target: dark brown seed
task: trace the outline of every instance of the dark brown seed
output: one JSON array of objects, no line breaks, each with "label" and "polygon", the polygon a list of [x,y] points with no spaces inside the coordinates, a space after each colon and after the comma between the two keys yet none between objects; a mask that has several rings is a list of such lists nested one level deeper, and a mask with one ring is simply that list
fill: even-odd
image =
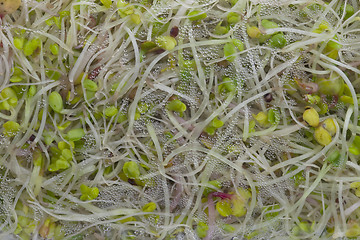
[{"label": "dark brown seed", "polygon": [[170,36],[175,38],[178,34],[179,32],[179,28],[176,26],[174,26],[170,31]]},{"label": "dark brown seed", "polygon": [[137,91],[137,87],[134,88],[130,90],[129,89],[128,97],[132,99],[134,99]]},{"label": "dark brown seed", "polygon": [[264,100],[267,102],[271,102],[273,99],[273,97],[271,93],[268,93],[264,95]]},{"label": "dark brown seed", "polygon": [[36,138],[35,135],[31,135],[29,139],[30,142],[33,142],[35,139]]},{"label": "dark brown seed", "polygon": [[133,185],[137,185],[134,179],[130,179],[129,177],[128,182],[129,184]]},{"label": "dark brown seed", "polygon": [[177,98],[177,96],[176,95],[172,95],[169,99],[168,101],[176,100]]},{"label": "dark brown seed", "polygon": [[93,71],[92,70],[88,76],[89,79],[94,80],[99,74],[101,70],[101,67],[99,67],[95,68]]},{"label": "dark brown seed", "polygon": [[221,61],[217,63],[220,67],[224,67],[225,68],[229,66],[230,65],[229,61],[225,60]]},{"label": "dark brown seed", "polygon": [[160,48],[156,48],[153,52],[156,54],[160,54],[166,51],[165,50],[165,49]]}]

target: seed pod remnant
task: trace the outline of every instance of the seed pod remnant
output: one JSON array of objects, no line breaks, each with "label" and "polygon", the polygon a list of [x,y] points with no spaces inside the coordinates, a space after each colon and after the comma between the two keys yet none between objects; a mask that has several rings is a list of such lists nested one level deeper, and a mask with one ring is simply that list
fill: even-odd
[{"label": "seed pod remnant", "polygon": [[178,36],[179,30],[180,29],[176,26],[175,26],[171,28],[170,32],[170,36],[174,38]]},{"label": "seed pod remnant", "polygon": [[14,12],[19,8],[21,4],[21,0],[0,0],[0,16],[1,18],[5,16],[6,14],[10,14]]},{"label": "seed pod remnant", "polygon": [[269,103],[270,102],[273,100],[273,97],[271,93],[268,93],[264,95],[264,100]]}]

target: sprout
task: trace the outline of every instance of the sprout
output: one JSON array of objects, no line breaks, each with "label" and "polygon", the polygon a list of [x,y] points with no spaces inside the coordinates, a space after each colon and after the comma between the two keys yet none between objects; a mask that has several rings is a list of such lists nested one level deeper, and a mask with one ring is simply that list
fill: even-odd
[{"label": "sprout", "polygon": [[229,30],[225,27],[220,25],[222,24],[220,22],[215,28],[214,30],[214,34],[219,35],[223,35],[227,33]]},{"label": "sprout", "polygon": [[118,109],[114,106],[109,106],[111,107],[107,107],[104,111],[105,116],[107,117],[111,117],[116,115],[118,111]]},{"label": "sprout", "polygon": [[55,112],[60,113],[63,109],[63,100],[61,96],[58,92],[54,91],[53,93],[52,91],[48,98],[48,101],[50,106]]},{"label": "sprout", "polygon": [[80,200],[85,201],[92,200],[98,197],[99,193],[99,189],[96,187],[91,188],[85,185],[86,184],[82,184],[81,183],[80,188],[82,194],[80,198]]},{"label": "sprout", "polygon": [[121,123],[127,120],[127,114],[122,112],[118,115],[117,122],[117,123]]},{"label": "sprout", "polygon": [[181,113],[185,111],[186,111],[186,105],[179,100],[178,99],[174,99],[176,100],[173,100],[166,105],[166,108],[171,111],[175,111]]},{"label": "sprout", "polygon": [[216,128],[219,128],[223,126],[224,124],[224,122],[220,120],[216,117],[215,117],[210,124],[212,124],[210,125]]},{"label": "sprout", "polygon": [[50,50],[53,55],[58,55],[59,53],[59,45],[55,43],[55,44],[50,45]]},{"label": "sprout", "polygon": [[241,217],[245,215],[247,211],[244,200],[242,197],[236,195],[231,199],[232,205],[232,215],[236,216],[237,217]]},{"label": "sprout", "polygon": [[177,45],[177,40],[176,42],[175,38],[168,36],[159,36],[161,37],[157,37],[155,41],[158,46],[165,49],[166,50],[170,51],[171,50]]},{"label": "sprout", "polygon": [[131,14],[130,17],[131,21],[136,24],[137,24],[137,25],[141,23],[141,19],[140,15],[136,14]]},{"label": "sprout", "polygon": [[74,148],[75,146],[73,141],[69,141],[68,143],[63,141],[59,141],[58,144],[58,148],[61,150],[67,149]]},{"label": "sprout", "polygon": [[283,33],[279,33],[274,35],[270,38],[270,46],[274,48],[283,48],[287,43],[287,39],[286,41],[285,37]]},{"label": "sprout", "polygon": [[16,38],[18,37],[14,38],[14,45],[17,49],[22,50],[24,46],[25,40],[25,38],[21,37],[23,38]]},{"label": "sprout", "polygon": [[156,208],[156,203],[152,202],[145,204],[142,209],[142,211],[147,212],[153,212]]},{"label": "sprout", "polygon": [[303,114],[303,118],[309,125],[313,127],[317,127],[319,124],[319,115],[315,109],[311,107],[307,107]]},{"label": "sprout", "polygon": [[49,233],[49,229],[50,227],[51,221],[50,219],[46,219],[44,223],[41,227],[39,231],[40,236],[44,238],[47,238]]},{"label": "sprout", "polygon": [[322,101],[321,100],[320,96],[316,95],[309,94],[305,94],[305,101],[311,104],[318,104]]},{"label": "sprout", "polygon": [[101,2],[106,8],[110,8],[112,4],[112,0],[101,0]]},{"label": "sprout", "polygon": [[354,8],[351,4],[350,6],[350,3],[347,3],[345,8],[345,4],[342,4],[340,8],[340,13],[342,16],[342,14],[345,10],[345,14],[344,18],[345,20],[351,17],[355,12]]},{"label": "sprout", "polygon": [[358,155],[360,154],[360,136],[356,135],[353,141],[353,142],[349,148],[349,151],[351,154]]},{"label": "sprout", "polygon": [[188,13],[188,17],[190,21],[196,21],[204,19],[208,16],[207,15],[206,13],[199,10],[195,10],[193,11],[192,11]]},{"label": "sprout", "polygon": [[244,45],[242,41],[238,39],[233,39],[232,42],[240,52],[244,50]]},{"label": "sprout", "polygon": [[206,223],[202,222],[199,222],[197,225],[196,229],[197,235],[201,238],[202,238],[206,237],[207,233],[208,229],[209,231],[209,227]]},{"label": "sprout", "polygon": [[335,119],[331,118],[328,118],[321,123],[323,124],[321,124],[323,128],[329,132],[331,136],[335,135],[336,131]]},{"label": "sprout", "polygon": [[140,175],[140,172],[139,167],[137,163],[133,161],[128,161],[130,162],[126,162],[123,166],[123,172],[125,173],[126,177],[133,179],[138,179]]},{"label": "sprout", "polygon": [[359,103],[360,99],[358,26],[360,22],[354,1],[297,1],[279,5],[279,1],[250,1],[151,1],[103,0],[45,1],[24,1],[24,8],[4,18],[0,48],[0,109],[1,143],[0,190],[2,238],[7,232],[20,239],[79,239],[87,237],[117,239],[230,239],[235,238],[298,239],[358,237],[358,225],[360,186],[356,178],[359,171],[360,140]]},{"label": "sprout", "polygon": [[355,238],[360,236],[360,226],[355,222],[349,222],[349,226],[345,234],[346,237],[351,238]]},{"label": "sprout", "polygon": [[277,124],[280,120],[280,116],[279,112],[275,109],[270,109],[268,112],[267,116],[268,120],[272,125]]},{"label": "sprout", "polygon": [[215,132],[217,128],[219,128],[223,126],[224,125],[223,121],[219,120],[217,117],[213,119],[209,125],[205,128],[205,132],[209,134],[210,135],[214,135]]},{"label": "sprout", "polygon": [[135,6],[131,5],[124,0],[118,0],[117,3],[117,7],[119,8],[118,12],[121,17],[125,17],[134,13],[134,7]]},{"label": "sprout", "polygon": [[216,189],[220,189],[221,187],[221,182],[220,182],[217,180],[211,180],[213,181],[209,181],[208,184],[212,185],[214,187],[210,188],[208,187],[204,189],[203,195],[206,196],[210,193],[215,191]]},{"label": "sprout", "polygon": [[18,100],[16,92],[11,88],[8,87],[3,89],[0,94],[0,99],[2,100],[0,103],[0,109],[9,110],[13,107],[17,106]]},{"label": "sprout", "polygon": [[27,93],[27,97],[29,98],[33,97],[36,93],[37,91],[37,87],[35,85],[31,85],[28,90]]},{"label": "sprout", "polygon": [[230,43],[228,43],[224,45],[224,56],[225,56],[227,60],[231,62],[235,60],[236,57],[234,56],[233,55],[237,52],[234,44]]},{"label": "sprout", "polygon": [[310,233],[311,231],[309,224],[310,223],[305,222],[302,222],[298,223],[298,225],[301,231],[302,230],[303,232]]},{"label": "sprout", "polygon": [[360,182],[354,182],[350,184],[350,187],[354,189],[355,189],[355,195],[358,197],[360,197]]},{"label": "sprout", "polygon": [[232,211],[230,202],[227,200],[222,200],[218,202],[217,202],[216,206],[216,210],[218,211],[221,216],[226,217],[231,215],[233,211]]},{"label": "sprout", "polygon": [[266,127],[269,123],[268,119],[268,115],[263,112],[260,112],[256,115],[253,114],[254,119],[256,120],[261,127]]},{"label": "sprout", "polygon": [[331,135],[329,132],[320,125],[320,126],[317,127],[314,132],[314,137],[317,142],[322,145],[325,146],[331,143],[332,140]]},{"label": "sprout", "polygon": [[341,96],[339,100],[344,103],[349,104],[354,104],[354,102],[353,98],[349,96],[344,95],[342,96]]},{"label": "sprout", "polygon": [[95,92],[99,89],[98,88],[97,84],[93,81],[89,79],[85,79],[83,82],[83,87],[87,90],[94,92]]},{"label": "sprout", "polygon": [[266,29],[277,28],[279,27],[278,24],[275,23],[275,22],[264,19],[261,21],[261,25]]},{"label": "sprout", "polygon": [[332,40],[329,41],[326,46],[324,50],[327,56],[328,56],[333,59],[337,59],[338,55],[338,51],[342,48],[342,44],[341,44],[336,41],[333,41],[338,39],[335,36],[334,40]]},{"label": "sprout", "polygon": [[4,132],[3,132],[5,136],[9,137],[13,137],[14,136],[18,133],[20,129],[20,125],[16,122],[12,121],[7,121],[7,122],[3,124]]},{"label": "sprout", "polygon": [[218,91],[221,93],[225,92],[227,93],[234,92],[236,89],[236,87],[232,80],[229,78],[225,77],[222,82],[218,87]]},{"label": "sprout", "polygon": [[253,27],[247,27],[247,32],[250,38],[260,38],[261,34],[260,29],[255,26],[251,26]]},{"label": "sprout", "polygon": [[343,93],[344,89],[344,82],[343,80],[338,74],[332,73],[329,79],[323,78],[321,78],[317,79],[316,83],[318,84],[319,88],[319,92],[323,94],[332,96],[335,95],[340,95]]},{"label": "sprout", "polygon": [[13,76],[10,78],[10,82],[15,83],[16,83],[20,82],[24,80],[21,76]]},{"label": "sprout", "polygon": [[[52,156],[51,163],[48,167],[49,172],[53,172],[66,169],[70,167],[70,162],[72,161],[73,157],[73,153],[70,149],[71,146],[72,150],[75,147],[74,142],[70,141],[69,140],[69,144],[63,141],[59,141],[61,142],[58,142],[58,148],[51,148],[52,152]],[[47,145],[50,145],[53,140],[51,140],[51,142]]]},{"label": "sprout", "polygon": [[326,162],[327,160],[330,164],[331,163],[336,166],[339,166],[340,162],[339,163],[341,156],[341,155],[339,151],[337,150],[334,151],[326,158]]},{"label": "sprout", "polygon": [[75,128],[77,129],[72,129],[69,131],[68,131],[66,136],[68,140],[73,141],[77,141],[81,139],[81,138],[85,136],[85,132],[83,128]]},{"label": "sprout", "polygon": [[228,23],[233,24],[234,24],[240,21],[241,19],[240,15],[239,14],[234,12],[230,12],[229,14],[228,12],[227,19]]},{"label": "sprout", "polygon": [[40,39],[38,39],[34,38],[34,39],[26,41],[26,42],[23,47],[23,51],[25,56],[29,56],[33,55],[36,49],[41,46],[41,42]]},{"label": "sprout", "polygon": [[227,232],[231,233],[235,231],[237,229],[235,227],[229,224],[225,224],[221,226],[222,229]]},{"label": "sprout", "polygon": [[247,211],[246,206],[245,206],[247,202],[251,197],[251,193],[247,190],[240,188],[238,188],[239,195],[235,194],[230,194],[218,192],[211,193],[208,198],[209,200],[213,197],[221,197],[219,198],[223,199],[216,204],[216,209],[218,210],[219,214],[225,217],[231,215],[233,215],[237,217],[241,217],[245,215]]}]

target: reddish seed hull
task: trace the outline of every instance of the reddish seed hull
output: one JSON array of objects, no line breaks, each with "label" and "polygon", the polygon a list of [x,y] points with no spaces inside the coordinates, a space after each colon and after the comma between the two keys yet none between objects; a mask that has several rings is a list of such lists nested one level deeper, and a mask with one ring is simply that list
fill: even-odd
[{"label": "reddish seed hull", "polygon": [[174,26],[170,31],[170,36],[175,38],[178,34],[179,32],[179,28],[176,26]]}]

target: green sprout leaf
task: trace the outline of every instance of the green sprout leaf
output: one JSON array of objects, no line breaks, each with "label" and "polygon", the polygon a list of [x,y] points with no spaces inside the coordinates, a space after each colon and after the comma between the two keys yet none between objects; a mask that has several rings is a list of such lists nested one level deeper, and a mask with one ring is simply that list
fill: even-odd
[{"label": "green sprout leaf", "polygon": [[221,216],[226,217],[232,214],[232,210],[231,205],[228,200],[222,200],[216,203],[216,209]]},{"label": "green sprout leaf", "polygon": [[118,113],[118,109],[114,106],[109,106],[111,107],[107,107],[104,111],[104,113],[106,117],[110,117],[114,116]]},{"label": "green sprout leaf", "polygon": [[237,52],[234,44],[232,43],[226,43],[224,46],[224,55],[228,61],[232,62],[233,61],[236,59],[236,56],[232,56]]},{"label": "green sprout leaf", "polygon": [[174,49],[177,44],[177,43],[176,39],[170,36],[160,36],[155,39],[155,41],[157,45],[158,46],[165,49],[166,50],[170,51],[170,50]]},{"label": "green sprout leaf", "polygon": [[266,29],[277,28],[279,27],[278,24],[272,21],[266,20],[268,19],[264,19],[261,21],[261,25]]},{"label": "green sprout leaf", "polygon": [[238,23],[241,19],[240,15],[239,14],[234,12],[230,12],[229,14],[228,12],[227,19],[228,23],[233,24]]},{"label": "green sprout leaf", "polygon": [[106,8],[110,8],[112,4],[112,1],[110,0],[101,0],[101,2]]},{"label": "green sprout leaf", "polygon": [[274,35],[270,38],[270,46],[274,48],[283,48],[287,43],[287,39],[286,41],[285,37],[283,33],[279,33]]},{"label": "green sprout leaf", "polygon": [[71,129],[67,134],[67,139],[71,141],[77,141],[81,139],[81,138],[85,136],[85,132],[83,128],[77,128],[75,129]]},{"label": "green sprout leaf", "polygon": [[130,162],[126,162],[123,166],[123,171],[126,176],[127,177],[133,179],[138,179],[140,176],[140,172],[139,167],[137,163],[133,161],[128,161]]},{"label": "green sprout leaf", "polygon": [[199,10],[196,10],[189,12],[188,15],[190,21],[196,21],[204,19],[208,16],[207,15],[206,13]]},{"label": "green sprout leaf", "polygon": [[199,237],[202,238],[206,237],[207,233],[207,232],[209,228],[207,224],[203,222],[199,222],[197,226],[196,231]]},{"label": "green sprout leaf", "polygon": [[16,122],[12,121],[7,121],[7,122],[3,124],[4,132],[3,132],[5,136],[9,137],[13,137],[14,136],[18,133],[20,129],[20,125]]},{"label": "green sprout leaf", "polygon": [[186,105],[179,100],[178,99],[174,99],[176,100],[173,100],[167,104],[166,108],[171,111],[175,111],[181,113],[185,111],[186,111]]},{"label": "green sprout leaf", "polygon": [[63,109],[63,100],[61,96],[58,92],[54,91],[53,93],[52,91],[48,98],[49,104],[50,106],[55,112],[60,113]]},{"label": "green sprout leaf", "polygon": [[156,208],[156,203],[152,202],[145,204],[142,209],[142,211],[147,212],[153,212]]},{"label": "green sprout leaf", "polygon": [[82,194],[80,198],[80,200],[84,201],[91,200],[92,200],[98,197],[99,193],[99,189],[96,187],[91,188],[85,185],[86,184],[81,184],[80,186],[80,190]]}]

